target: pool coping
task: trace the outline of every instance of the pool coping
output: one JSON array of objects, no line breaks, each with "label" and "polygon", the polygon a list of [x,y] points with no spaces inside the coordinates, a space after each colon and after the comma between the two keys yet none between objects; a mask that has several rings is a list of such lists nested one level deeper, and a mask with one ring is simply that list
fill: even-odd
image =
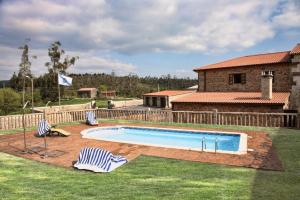
[{"label": "pool coping", "polygon": [[[120,125],[116,125],[114,126],[107,126],[97,127],[85,129],[84,130],[80,132],[82,138],[88,139],[92,139],[105,141],[122,143],[127,144],[134,144],[139,145],[156,147],[169,148],[186,150],[193,151],[201,152],[218,153],[241,155],[247,154],[248,149],[247,146],[248,135],[245,133],[240,132],[218,131],[211,131],[199,129],[187,129],[183,130],[183,129],[168,128],[154,127],[140,126]],[[136,128],[151,129],[166,130],[170,130],[184,132],[195,132],[193,133],[205,132],[213,134],[223,134],[240,135],[240,138],[239,147],[238,151],[214,150],[205,149],[199,148],[188,148],[170,145],[158,145],[141,142],[131,142],[112,139],[100,139],[93,136],[87,136],[88,132],[92,130],[104,129],[109,128],[125,128],[123,127]]]}]

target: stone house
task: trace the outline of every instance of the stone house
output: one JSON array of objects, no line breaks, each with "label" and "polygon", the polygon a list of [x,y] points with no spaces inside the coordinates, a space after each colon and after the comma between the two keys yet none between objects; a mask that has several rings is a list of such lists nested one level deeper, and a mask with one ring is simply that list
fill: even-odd
[{"label": "stone house", "polygon": [[172,101],[172,106],[173,110],[187,110],[208,111],[215,109],[226,112],[272,112],[299,111],[300,103],[300,44],[297,44],[291,51],[287,51],[253,55],[240,57],[213,64],[195,68],[194,70],[198,75],[198,92]]},{"label": "stone house", "polygon": [[81,88],[77,91],[78,97],[83,98],[96,98],[97,96],[97,92],[99,91],[95,88]]},{"label": "stone house", "polygon": [[143,97],[143,104],[144,106],[162,108],[171,108],[171,101],[172,101],[178,98],[183,97],[194,92],[195,91],[189,90],[166,90],[164,91],[156,92],[144,94]]}]

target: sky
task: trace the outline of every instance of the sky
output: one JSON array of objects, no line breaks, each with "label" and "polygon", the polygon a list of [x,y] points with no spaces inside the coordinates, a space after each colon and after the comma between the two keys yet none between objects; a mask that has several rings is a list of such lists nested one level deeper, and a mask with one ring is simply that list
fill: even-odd
[{"label": "sky", "polygon": [[158,76],[170,74],[179,77],[185,77],[196,78],[193,68],[240,56],[268,52],[272,52],[289,50],[298,43],[300,43],[300,0],[197,0],[69,0],[0,0],[0,80],[8,80],[14,72],[18,72],[22,51],[17,48],[24,45],[26,38],[30,38],[29,46],[31,55],[35,55],[38,59],[33,59],[31,69],[34,75],[38,76],[48,71],[44,64],[50,60],[47,54],[49,46],[55,41],[60,41],[68,56],[79,56],[78,62],[67,71],[71,73],[109,73],[113,71],[118,75],[136,74],[140,76]]}]

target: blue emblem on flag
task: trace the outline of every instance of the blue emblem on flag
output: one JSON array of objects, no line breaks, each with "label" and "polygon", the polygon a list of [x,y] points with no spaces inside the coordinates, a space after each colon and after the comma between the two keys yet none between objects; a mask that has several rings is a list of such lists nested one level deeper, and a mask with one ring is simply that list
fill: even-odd
[{"label": "blue emblem on flag", "polygon": [[70,86],[72,85],[72,78],[61,74],[58,74],[58,79],[59,85]]}]

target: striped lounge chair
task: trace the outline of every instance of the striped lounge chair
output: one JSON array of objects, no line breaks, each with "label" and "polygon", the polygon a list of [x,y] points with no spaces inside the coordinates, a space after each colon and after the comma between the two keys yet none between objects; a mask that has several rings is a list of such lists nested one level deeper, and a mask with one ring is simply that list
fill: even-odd
[{"label": "striped lounge chair", "polygon": [[75,168],[80,169],[89,170],[95,172],[101,172],[105,173],[110,172],[124,164],[128,162],[126,158],[122,156],[116,156],[114,155],[110,152],[106,150],[99,148],[95,148],[85,147],[81,149],[79,157],[77,161],[74,165]]},{"label": "striped lounge chair", "polygon": [[70,133],[62,129],[54,128],[53,129],[50,125],[47,121],[48,120],[43,119],[39,122],[38,127],[38,131],[36,135],[38,137],[42,137],[46,135],[46,136],[53,135],[55,134],[53,133],[57,133],[57,135],[63,136],[67,136],[71,135]]},{"label": "striped lounge chair", "polygon": [[51,134],[51,127],[47,121],[48,120],[43,119],[39,122],[38,127],[37,137],[38,136],[40,137]]},{"label": "striped lounge chair", "polygon": [[86,112],[86,124],[94,126],[98,125],[98,121],[97,123],[96,118],[94,112],[90,111],[88,112]]}]

